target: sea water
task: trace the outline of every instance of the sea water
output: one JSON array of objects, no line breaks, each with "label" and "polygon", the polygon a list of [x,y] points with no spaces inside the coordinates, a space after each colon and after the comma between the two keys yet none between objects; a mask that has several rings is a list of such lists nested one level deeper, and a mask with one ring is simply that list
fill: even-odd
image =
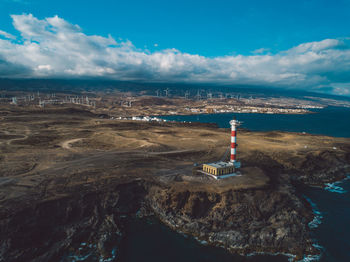
[{"label": "sea water", "polygon": [[247,113],[230,113],[210,114],[188,115],[180,115],[162,116],[161,118],[171,121],[188,122],[214,123],[223,128],[230,128],[229,122],[235,116],[238,120],[243,122],[242,127],[254,131],[271,131],[275,130],[295,132],[304,132],[314,134],[325,135],[339,137],[350,137],[350,108],[340,107],[327,107],[322,109],[314,109],[308,114],[269,114]]},{"label": "sea water", "polygon": [[[116,261],[135,262],[143,261],[162,262],[211,262],[252,261],[261,262],[288,261],[289,257],[282,255],[258,255],[246,256],[232,255],[221,248],[209,246],[199,242],[191,237],[173,231],[153,218],[140,219],[130,218],[126,227],[126,235],[120,246],[116,247]],[[350,233],[350,179],[326,185],[325,189],[305,187],[304,195],[311,205],[315,216],[313,221],[309,225],[314,241],[314,245],[321,250],[322,256],[305,257],[303,261],[341,262],[350,261],[350,243],[349,239]],[[314,114],[296,115],[248,114],[235,114],[238,120],[243,121],[243,127],[253,131],[269,131],[278,130],[296,132],[302,132],[340,137],[350,137],[350,108],[332,107],[314,110]],[[204,114],[202,115],[180,116],[164,116],[163,119],[191,122],[216,123],[219,127],[228,128],[233,114]],[[91,256],[84,261],[100,261],[95,257]]]},{"label": "sea water", "polygon": [[[282,255],[266,255],[242,256],[230,254],[221,248],[204,245],[191,237],[173,231],[152,217],[145,219],[130,219],[122,246],[119,247],[120,252],[118,255],[120,261],[136,262],[141,261],[164,262],[164,261],[175,262],[218,262],[240,261],[263,262],[267,261],[276,262],[285,262],[289,261],[290,257]],[[350,178],[338,184],[344,193],[333,192],[319,188],[304,187],[304,196],[311,204],[315,217],[309,224],[315,247],[321,250],[321,256],[306,257],[301,261],[342,262],[350,261],[350,242],[348,241],[350,233]]]},{"label": "sea water", "polygon": [[316,211],[320,212],[320,214],[316,213],[316,217],[320,219],[319,223],[316,227],[312,229],[312,233],[315,240],[322,250],[322,256],[320,260],[326,262],[350,261],[350,243],[349,239],[350,233],[350,179],[347,179],[339,183],[338,181],[336,190],[316,188],[305,188],[305,194],[312,200],[316,207]]},{"label": "sea water", "polygon": [[148,218],[146,219],[130,219],[126,229],[126,236],[120,248],[121,252],[119,257],[120,261],[137,262],[141,261],[164,262],[209,262],[213,261],[218,262],[230,262],[234,261],[241,262],[245,261],[258,262],[269,262],[288,261],[288,258],[282,255],[278,255],[274,256],[268,255],[250,256],[246,257],[237,255],[232,255],[221,248],[209,246],[204,243],[197,241],[193,238],[173,231],[154,218]]},{"label": "sea water", "polygon": [[[324,189],[318,188],[305,187],[304,192],[305,197],[310,203],[313,209],[315,215],[314,220],[310,222],[309,226],[314,239],[315,247],[319,248],[322,254],[321,257],[306,257],[303,261],[314,261],[331,262],[350,261],[350,243],[349,239],[350,233],[350,175],[347,179],[333,183],[327,183]],[[229,128],[229,122],[235,115],[238,120],[243,122],[242,127],[254,131],[272,131],[277,130],[295,132],[304,132],[312,134],[333,136],[336,137],[350,137],[350,108],[340,107],[327,107],[323,109],[314,109],[312,114],[294,115],[262,114],[246,113],[232,114],[234,113],[216,114],[206,114],[181,116],[177,115],[171,116],[163,116],[163,118],[172,121],[177,121],[211,123],[215,123],[220,127],[225,128]],[[207,253],[210,260],[191,260],[194,261],[226,261],[219,253],[212,257],[209,255],[216,253],[211,248],[202,250]],[[266,257],[256,256],[255,261],[287,261],[287,257],[275,257],[271,256],[266,260]],[[231,260],[227,261],[249,261],[249,258],[239,258],[232,256]],[[183,252],[187,253],[189,249],[179,249],[179,253]],[[199,252],[195,249],[192,249],[193,252]]]}]

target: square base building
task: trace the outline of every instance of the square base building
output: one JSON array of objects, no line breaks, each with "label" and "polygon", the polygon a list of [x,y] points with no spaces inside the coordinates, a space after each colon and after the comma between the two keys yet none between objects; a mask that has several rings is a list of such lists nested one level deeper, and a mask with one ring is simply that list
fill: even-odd
[{"label": "square base building", "polygon": [[227,177],[236,175],[235,172],[235,167],[234,163],[228,162],[219,161],[219,162],[210,163],[206,164],[203,164],[203,171],[209,175],[215,178],[215,179],[219,179]]}]

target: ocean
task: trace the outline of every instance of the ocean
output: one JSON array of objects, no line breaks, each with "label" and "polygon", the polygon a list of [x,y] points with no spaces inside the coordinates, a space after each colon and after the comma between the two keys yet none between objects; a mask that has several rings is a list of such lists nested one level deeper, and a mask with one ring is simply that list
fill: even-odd
[{"label": "ocean", "polygon": [[[115,258],[107,261],[138,262],[142,261],[163,262],[223,262],[242,261],[257,262],[280,262],[288,261],[288,257],[283,255],[258,255],[246,256],[232,255],[221,248],[208,246],[199,242],[191,237],[178,233],[161,224],[156,218],[141,218],[143,219],[131,218],[126,219],[126,236],[121,245],[114,248]],[[315,244],[321,251],[321,257],[307,257],[302,261],[341,262],[350,261],[350,244],[349,240],[350,232],[350,178],[342,181],[326,185],[325,189],[305,187],[304,196],[312,205],[315,216],[314,220],[309,224]],[[253,131],[267,131],[278,130],[296,132],[302,132],[340,137],[350,137],[350,108],[336,107],[326,107],[328,108],[314,110],[314,114],[298,115],[243,114],[235,114],[237,119],[244,122],[242,127]],[[234,114],[202,114],[204,115],[181,116],[164,116],[163,118],[168,120],[193,122],[214,123],[223,128],[227,128]],[[90,256],[85,259],[81,257],[71,261],[102,261],[98,257]]]},{"label": "ocean", "polygon": [[[205,246],[194,240],[176,233],[155,221],[147,223],[141,221],[137,221],[140,230],[131,230],[127,247],[124,261],[141,261],[141,256],[152,261],[196,261],[200,262],[219,261],[289,261],[286,256],[261,256],[243,257],[229,254],[220,248]],[[315,215],[314,221],[309,225],[316,245],[322,250],[322,257],[305,258],[304,261],[338,262],[345,261],[350,261],[350,244],[349,240],[350,232],[350,178],[342,181],[326,185],[326,189],[305,187],[305,196],[312,204]],[[295,132],[303,132],[320,135],[325,135],[337,137],[350,137],[350,108],[340,107],[328,107],[313,110],[314,113],[301,115],[288,115],[241,113],[207,114],[180,116],[182,115],[165,116],[161,118],[173,121],[199,122],[206,123],[215,123],[222,128],[229,128],[229,121],[234,116],[243,123],[241,127],[253,131],[268,131],[277,130]],[[138,252],[132,255],[130,250],[138,250]],[[146,241],[152,234],[152,241]],[[155,247],[160,246],[160,251]],[[142,246],[141,251],[138,246]]]},{"label": "ocean", "polygon": [[[137,262],[141,261],[164,262],[234,262],[287,262],[289,257],[282,255],[257,255],[248,257],[230,254],[221,248],[204,245],[197,241],[191,237],[177,233],[167,227],[154,218],[149,218],[137,219],[135,218],[128,221],[126,228],[126,237],[117,251],[119,261]],[[318,188],[305,188],[305,196],[312,204],[315,214],[315,218],[309,225],[311,229],[315,244],[321,249],[322,257],[308,257],[302,261],[339,262],[346,262],[350,261],[350,242],[348,241],[350,233],[350,179],[336,183],[337,190],[341,190],[336,192],[331,189],[326,190]]]},{"label": "ocean", "polygon": [[293,115],[287,114],[269,114],[247,113],[233,113],[211,114],[189,115],[174,115],[160,117],[172,121],[178,121],[211,123],[216,123],[221,128],[230,128],[229,121],[235,116],[238,120],[243,122],[242,127],[254,131],[270,131],[275,130],[295,132],[302,132],[339,137],[350,137],[350,108],[340,107],[327,107],[323,109],[313,109],[311,114],[297,114]]}]

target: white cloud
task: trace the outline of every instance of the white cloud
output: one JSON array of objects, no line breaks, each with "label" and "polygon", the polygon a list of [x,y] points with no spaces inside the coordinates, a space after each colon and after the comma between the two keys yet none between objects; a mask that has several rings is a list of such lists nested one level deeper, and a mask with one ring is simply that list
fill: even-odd
[{"label": "white cloud", "polygon": [[269,52],[271,50],[268,48],[261,48],[257,49],[251,52],[254,54],[261,54]]},{"label": "white cloud", "polygon": [[49,65],[40,65],[36,68],[39,70],[42,70],[47,71],[51,70],[51,66]]},{"label": "white cloud", "polygon": [[11,34],[8,33],[4,31],[0,30],[0,36],[2,36],[8,39],[15,39],[16,37]]},{"label": "white cloud", "polygon": [[5,39],[0,37],[0,68],[7,68],[0,75],[10,77],[102,77],[121,80],[131,80],[205,82],[235,84],[252,84],[268,86],[321,89],[328,87],[333,87],[333,91],[340,94],[350,94],[350,50],[347,44],[350,39],[328,39],[317,42],[304,43],[285,51],[274,54],[266,53],[266,48],[255,50],[251,56],[236,55],[210,58],[194,54],[183,53],[175,49],[166,49],[151,53],[147,50],[138,49],[129,41],[117,41],[111,36],[86,35],[78,25],[74,25],[57,16],[43,19],[39,19],[30,14],[12,15],[13,24],[21,36],[14,41],[15,37],[3,31],[0,33]]},{"label": "white cloud", "polygon": [[295,47],[288,50],[288,53],[295,53],[299,54],[307,52],[319,52],[334,48],[339,47],[344,45],[344,42],[336,39],[327,39],[317,42],[310,42],[301,44]]}]

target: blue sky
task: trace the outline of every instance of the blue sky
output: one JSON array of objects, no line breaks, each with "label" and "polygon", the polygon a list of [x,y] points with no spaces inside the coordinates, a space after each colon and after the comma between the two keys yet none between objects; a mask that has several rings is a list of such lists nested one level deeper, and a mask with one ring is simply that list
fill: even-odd
[{"label": "blue sky", "polygon": [[284,50],[305,42],[319,41],[324,39],[350,36],[350,0],[296,0],[292,1],[278,0],[249,0],[245,1],[225,0],[205,0],[199,1],[179,0],[175,1],[153,0],[101,0],[97,1],[65,0],[0,0],[0,29],[15,33],[9,14],[31,13],[38,18],[43,18],[57,15],[74,24],[78,24],[87,34],[110,35],[116,38],[130,39],[136,47],[157,50],[153,45],[158,43],[158,49],[175,48],[183,52],[208,56],[218,56],[234,54],[248,55],[255,50],[263,48],[268,49],[272,52]]},{"label": "blue sky", "polygon": [[200,1],[174,1],[142,0],[114,1],[110,0],[88,1],[73,0],[69,1],[19,0],[0,0],[0,77],[23,77],[27,76],[42,77],[75,77],[94,76],[130,80],[197,82],[218,82],[232,84],[251,84],[304,89],[327,90],[332,93],[350,95],[349,61],[350,13],[350,0],[327,1],[323,0],[269,1],[236,1],[232,0]]}]

